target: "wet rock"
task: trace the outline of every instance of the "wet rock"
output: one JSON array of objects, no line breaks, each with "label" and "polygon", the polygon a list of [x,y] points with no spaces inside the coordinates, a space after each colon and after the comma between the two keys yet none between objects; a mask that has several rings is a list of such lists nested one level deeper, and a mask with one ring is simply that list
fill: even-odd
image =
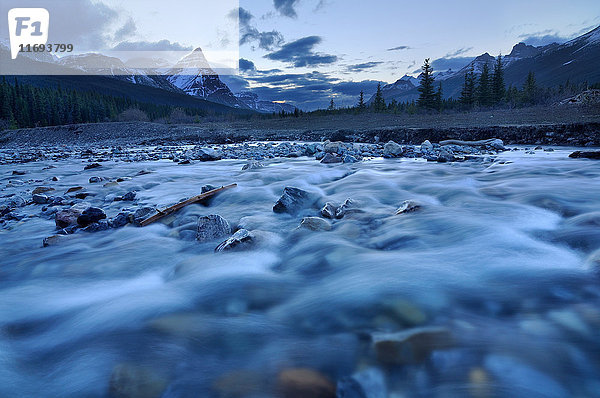
[{"label": "wet rock", "polygon": [[109,394],[111,398],[159,398],[167,386],[168,382],[165,378],[149,369],[131,364],[119,364],[114,368],[110,379],[109,388]]},{"label": "wet rock", "polygon": [[85,227],[93,223],[97,223],[101,220],[106,219],[106,214],[102,209],[94,207],[89,207],[85,209],[77,219],[77,224],[80,226]]},{"label": "wet rock", "polygon": [[329,231],[332,229],[331,225],[327,220],[317,217],[306,217],[302,219],[302,220],[298,228],[303,228],[308,229],[314,231]]},{"label": "wet rock", "polygon": [[105,220],[100,220],[100,221],[89,224],[88,226],[82,229],[85,232],[95,232],[104,231],[110,229],[110,226],[109,221]]},{"label": "wet rock", "polygon": [[208,148],[204,147],[206,148],[201,148],[197,150],[197,155],[199,160],[204,161],[213,161],[220,160],[222,157],[221,153],[211,148]]},{"label": "wet rock", "polygon": [[398,157],[402,155],[404,151],[402,146],[393,141],[390,141],[384,145],[384,149],[383,156],[387,158],[393,158]]},{"label": "wet rock", "polygon": [[340,157],[331,153],[326,153],[324,157],[322,158],[321,163],[326,164],[331,164],[342,163],[343,161]]},{"label": "wet rock", "polygon": [[115,201],[134,201],[136,197],[137,193],[134,191],[130,191],[124,195],[115,197],[114,200]]},{"label": "wet rock", "polygon": [[131,222],[132,213],[126,212],[121,212],[111,220],[110,221],[109,223],[112,228],[120,228],[125,226]]},{"label": "wet rock", "polygon": [[421,145],[421,151],[424,152],[429,152],[433,150],[434,148],[433,144],[428,140],[425,140]]},{"label": "wet rock", "polygon": [[279,393],[282,398],[336,398],[336,386],[327,377],[316,371],[309,369],[297,368],[299,369],[290,369],[282,371],[278,376],[277,381],[277,385]]},{"label": "wet rock", "polygon": [[264,165],[260,162],[255,160],[251,160],[242,167],[242,171],[248,170],[252,170],[264,168]]},{"label": "wet rock", "polygon": [[56,234],[58,235],[53,235],[48,237],[43,240],[43,247],[57,246],[58,245],[64,243],[72,238],[73,237],[66,234]]},{"label": "wet rock", "polygon": [[101,177],[94,176],[89,178],[89,183],[93,184],[94,183],[99,183],[103,181],[104,179]]},{"label": "wet rock", "polygon": [[504,151],[505,149],[504,142],[500,139],[493,139],[491,142],[486,145],[488,147],[495,150],[500,151]]},{"label": "wet rock", "polygon": [[56,226],[60,228],[64,228],[68,227],[72,225],[77,225],[77,221],[78,217],[82,214],[84,210],[90,207],[88,203],[81,203],[75,205],[68,209],[57,212],[55,216],[55,220]]},{"label": "wet rock", "polygon": [[451,333],[447,329],[439,327],[424,327],[411,329],[396,333],[382,333],[373,335],[373,346],[378,360],[382,363],[388,365],[400,365],[421,363],[435,350],[451,348],[454,344],[454,340]]},{"label": "wet rock", "polygon": [[447,149],[443,148],[442,148],[437,155],[436,159],[434,159],[438,162],[443,163],[448,162],[452,162],[455,160],[455,156],[453,152]]},{"label": "wet rock", "polygon": [[293,187],[285,187],[283,194],[276,203],[273,208],[274,213],[287,213],[294,214],[305,208],[312,207],[319,198],[317,194],[305,191],[301,189]]},{"label": "wet rock", "polygon": [[343,163],[357,163],[358,161],[359,160],[355,157],[351,155],[345,155],[343,159]]},{"label": "wet rock", "polygon": [[358,207],[357,203],[353,200],[349,198],[350,199],[346,199],[343,204],[336,209],[335,214],[335,219],[339,219],[343,218],[346,214],[358,209]]},{"label": "wet rock", "polygon": [[22,176],[26,174],[26,172],[25,171],[13,170],[12,173],[12,175],[18,176]]},{"label": "wet rock", "polygon": [[326,202],[326,203],[322,210],[321,211],[321,215],[326,218],[331,219],[335,218],[337,207],[334,203],[330,202]]},{"label": "wet rock", "polygon": [[387,398],[388,394],[385,376],[383,372],[377,368],[368,368],[349,377],[341,379],[337,384],[337,398]]},{"label": "wet rock", "polygon": [[422,205],[415,201],[411,200],[405,200],[396,211],[396,215],[404,214],[417,211],[421,209]]},{"label": "wet rock", "polygon": [[119,185],[119,183],[115,181],[111,181],[106,183],[102,186],[107,188],[110,187],[114,187]]},{"label": "wet rock", "polygon": [[322,160],[325,156],[325,152],[320,151],[315,154],[315,159],[318,160]]},{"label": "wet rock", "polygon": [[39,186],[41,187],[36,187],[32,192],[32,194],[42,194],[48,192],[54,191],[55,189],[51,187]]},{"label": "wet rock", "polygon": [[65,193],[67,194],[79,191],[85,189],[81,186],[75,186],[77,187],[72,187],[68,189]]},{"label": "wet rock", "polygon": [[39,194],[34,194],[32,197],[33,202],[36,204],[46,204],[50,202],[50,198],[48,196]]},{"label": "wet rock", "polygon": [[95,196],[87,192],[80,192],[75,194],[75,198],[80,199],[84,199],[91,195],[93,196]]},{"label": "wet rock", "polygon": [[59,181],[59,178],[55,176],[54,176],[50,179],[55,182]]},{"label": "wet rock", "polygon": [[219,188],[219,187],[212,185],[208,184],[201,187],[201,193],[203,194],[208,192]]},{"label": "wet rock", "polygon": [[571,158],[577,158],[596,159],[600,159],[600,151],[575,151],[568,156]]},{"label": "wet rock", "polygon": [[150,207],[143,207],[136,210],[131,217],[131,221],[134,225],[139,226],[141,222],[156,212],[154,208]]},{"label": "wet rock", "polygon": [[342,153],[343,143],[341,142],[325,142],[323,146],[323,151],[327,154],[340,154]]},{"label": "wet rock", "polygon": [[11,197],[6,201],[6,205],[11,208],[16,208],[25,206],[27,202],[26,201],[22,196],[18,195],[15,195]]},{"label": "wet rock", "polygon": [[209,215],[198,218],[197,224],[196,240],[200,242],[207,242],[222,238],[231,234],[231,227],[227,220],[218,215]]},{"label": "wet rock", "polygon": [[253,243],[254,239],[253,234],[248,231],[249,230],[241,229],[236,232],[229,238],[225,241],[220,244],[215,248],[215,252],[219,252],[243,249],[249,247]]},{"label": "wet rock", "polygon": [[84,169],[84,170],[88,170],[97,168],[101,167],[101,164],[97,163],[92,163],[90,164],[85,166]]}]

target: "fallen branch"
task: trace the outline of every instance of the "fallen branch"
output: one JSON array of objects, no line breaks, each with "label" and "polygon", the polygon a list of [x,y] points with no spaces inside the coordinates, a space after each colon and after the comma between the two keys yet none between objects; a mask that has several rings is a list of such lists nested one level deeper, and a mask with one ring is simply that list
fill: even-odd
[{"label": "fallen branch", "polygon": [[166,216],[175,212],[186,206],[199,202],[203,200],[211,197],[225,190],[236,187],[238,184],[232,184],[221,187],[196,196],[191,198],[169,207],[163,210],[157,210],[158,213],[142,221],[140,224],[141,227],[144,227],[153,223],[161,219]]},{"label": "fallen branch", "polygon": [[489,144],[496,140],[497,139],[491,139],[475,141],[469,141],[455,140],[451,139],[451,140],[440,141],[439,144],[442,145],[455,145],[476,146],[480,146]]}]

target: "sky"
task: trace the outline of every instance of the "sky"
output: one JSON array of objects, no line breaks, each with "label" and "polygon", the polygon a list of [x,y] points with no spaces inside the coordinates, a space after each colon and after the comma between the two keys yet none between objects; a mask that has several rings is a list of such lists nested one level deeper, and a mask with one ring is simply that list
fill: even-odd
[{"label": "sky", "polygon": [[361,90],[369,97],[375,90],[378,83],[392,83],[406,74],[416,75],[425,58],[431,58],[435,70],[460,69],[473,58],[486,52],[493,55],[510,53],[512,46],[519,42],[538,45],[567,41],[600,25],[600,0],[511,0],[497,1],[465,0],[414,2],[391,0],[175,0],[167,2],[163,0],[1,0],[0,11],[14,6],[51,8],[51,36],[62,31],[61,41],[74,41],[81,52],[103,49],[123,49],[178,51],[184,54],[200,45],[206,54],[220,51],[235,55],[235,64],[239,58],[240,74],[221,77],[234,92],[252,90],[262,99],[288,102],[306,110],[327,106],[332,97],[338,106],[349,106],[355,103]]}]

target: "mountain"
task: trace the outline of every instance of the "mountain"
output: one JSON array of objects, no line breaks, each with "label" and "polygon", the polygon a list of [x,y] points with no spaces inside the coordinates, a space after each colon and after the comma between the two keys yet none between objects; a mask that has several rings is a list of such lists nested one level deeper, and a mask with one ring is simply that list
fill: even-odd
[{"label": "mountain", "polygon": [[282,111],[289,113],[293,113],[296,109],[296,107],[289,104],[269,101],[260,100],[257,94],[248,91],[244,91],[239,93],[236,95],[237,99],[250,109],[257,111],[261,113],[278,113]]},{"label": "mountain", "polygon": [[[521,87],[530,71],[535,73],[536,81],[539,86],[548,87],[558,86],[568,81],[575,84],[584,82],[593,83],[600,82],[600,27],[565,43],[561,44],[554,43],[546,46],[536,47],[522,43],[516,44],[509,55],[503,57],[505,67],[504,72],[506,85]],[[484,53],[476,58],[470,63],[459,71],[438,81],[442,81],[444,98],[459,98],[465,74],[473,65],[475,73],[479,75],[484,64],[488,63],[492,71],[495,58],[488,53]],[[400,102],[413,100],[419,97],[417,87],[409,90],[390,91],[388,95],[383,94],[387,102],[395,99]]]},{"label": "mountain", "polygon": [[[416,81],[418,85],[418,79],[405,75],[394,83],[385,85],[381,89],[383,97],[388,101],[394,98],[404,96],[408,92],[415,89],[416,85],[412,82]],[[371,104],[374,100],[375,94],[368,100],[367,104]]]}]

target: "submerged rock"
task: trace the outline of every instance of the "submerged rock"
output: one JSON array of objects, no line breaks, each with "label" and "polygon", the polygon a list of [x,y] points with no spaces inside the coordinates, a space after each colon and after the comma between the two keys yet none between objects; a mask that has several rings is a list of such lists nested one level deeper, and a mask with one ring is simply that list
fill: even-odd
[{"label": "submerged rock", "polygon": [[346,214],[354,210],[358,210],[357,205],[357,203],[352,199],[349,198],[345,200],[343,204],[336,209],[335,214],[335,218],[339,219],[343,218]]},{"label": "submerged rock", "polygon": [[123,195],[114,198],[114,201],[134,201],[136,197],[137,194],[136,191],[130,191]]},{"label": "submerged rock", "polygon": [[231,230],[230,223],[222,217],[218,215],[208,215],[198,218],[197,225],[196,240],[200,242],[206,242],[222,238],[231,234]]},{"label": "submerged rock", "polygon": [[95,177],[90,177],[88,181],[92,184],[102,182],[103,180],[103,178],[102,177],[94,176]]},{"label": "submerged rock", "polygon": [[276,203],[273,208],[274,213],[288,213],[293,214],[298,212],[303,209],[312,207],[319,198],[317,194],[305,191],[301,189],[292,187],[285,187],[283,194]]},{"label": "submerged rock", "polygon": [[396,215],[404,214],[417,211],[421,209],[422,205],[416,202],[417,201],[409,200],[405,200],[396,211]]},{"label": "submerged rock", "polygon": [[156,212],[154,208],[150,207],[143,207],[138,209],[137,209],[130,218],[131,218],[131,222],[137,226],[139,226],[141,222],[148,218],[148,217]]},{"label": "submerged rock", "polygon": [[575,151],[568,156],[571,158],[579,158],[596,159],[600,159],[600,151]]},{"label": "submerged rock", "polygon": [[327,202],[321,211],[321,215],[326,218],[332,219],[335,218],[337,207],[334,203],[330,202]]},{"label": "submerged rock", "polygon": [[336,398],[336,387],[329,378],[314,370],[301,368],[296,369],[290,369],[282,371],[278,376],[277,381],[278,390],[282,398]]},{"label": "submerged rock", "polygon": [[46,204],[50,202],[51,201],[49,197],[45,195],[39,194],[34,194],[32,197],[33,202],[36,204]]},{"label": "submerged rock", "polygon": [[85,227],[91,224],[99,222],[101,220],[106,219],[106,213],[102,209],[94,207],[89,207],[85,209],[77,219],[77,224],[83,227]]},{"label": "submerged rock", "polygon": [[332,229],[331,225],[328,221],[318,217],[306,217],[302,219],[302,220],[298,228],[303,228],[308,229],[314,231],[329,231]]},{"label": "submerged rock", "polygon": [[88,170],[97,168],[101,167],[101,164],[97,163],[92,163],[90,164],[85,166],[84,169],[84,170]]},{"label": "submerged rock", "polygon": [[264,165],[260,162],[255,160],[251,160],[242,167],[242,171],[248,170],[252,170],[264,168]]},{"label": "submerged rock", "polygon": [[109,388],[109,394],[111,398],[160,398],[168,383],[166,379],[149,369],[131,364],[119,364],[114,368],[110,379]]},{"label": "submerged rock", "polygon": [[390,141],[384,145],[384,147],[383,156],[387,158],[392,158],[401,156],[403,154],[404,150],[402,146],[393,141]]},{"label": "submerged rock", "polygon": [[373,346],[378,360],[382,363],[388,365],[398,365],[413,364],[423,362],[430,354],[433,350],[445,349],[453,347],[454,341],[453,337],[449,330],[439,327],[424,327],[411,329],[396,333],[382,333],[373,335]]},{"label": "submerged rock", "polygon": [[241,229],[236,232],[229,238],[225,241],[220,244],[215,248],[215,252],[220,252],[234,250],[238,250],[249,247],[253,243],[254,239],[254,235],[247,230]]}]

